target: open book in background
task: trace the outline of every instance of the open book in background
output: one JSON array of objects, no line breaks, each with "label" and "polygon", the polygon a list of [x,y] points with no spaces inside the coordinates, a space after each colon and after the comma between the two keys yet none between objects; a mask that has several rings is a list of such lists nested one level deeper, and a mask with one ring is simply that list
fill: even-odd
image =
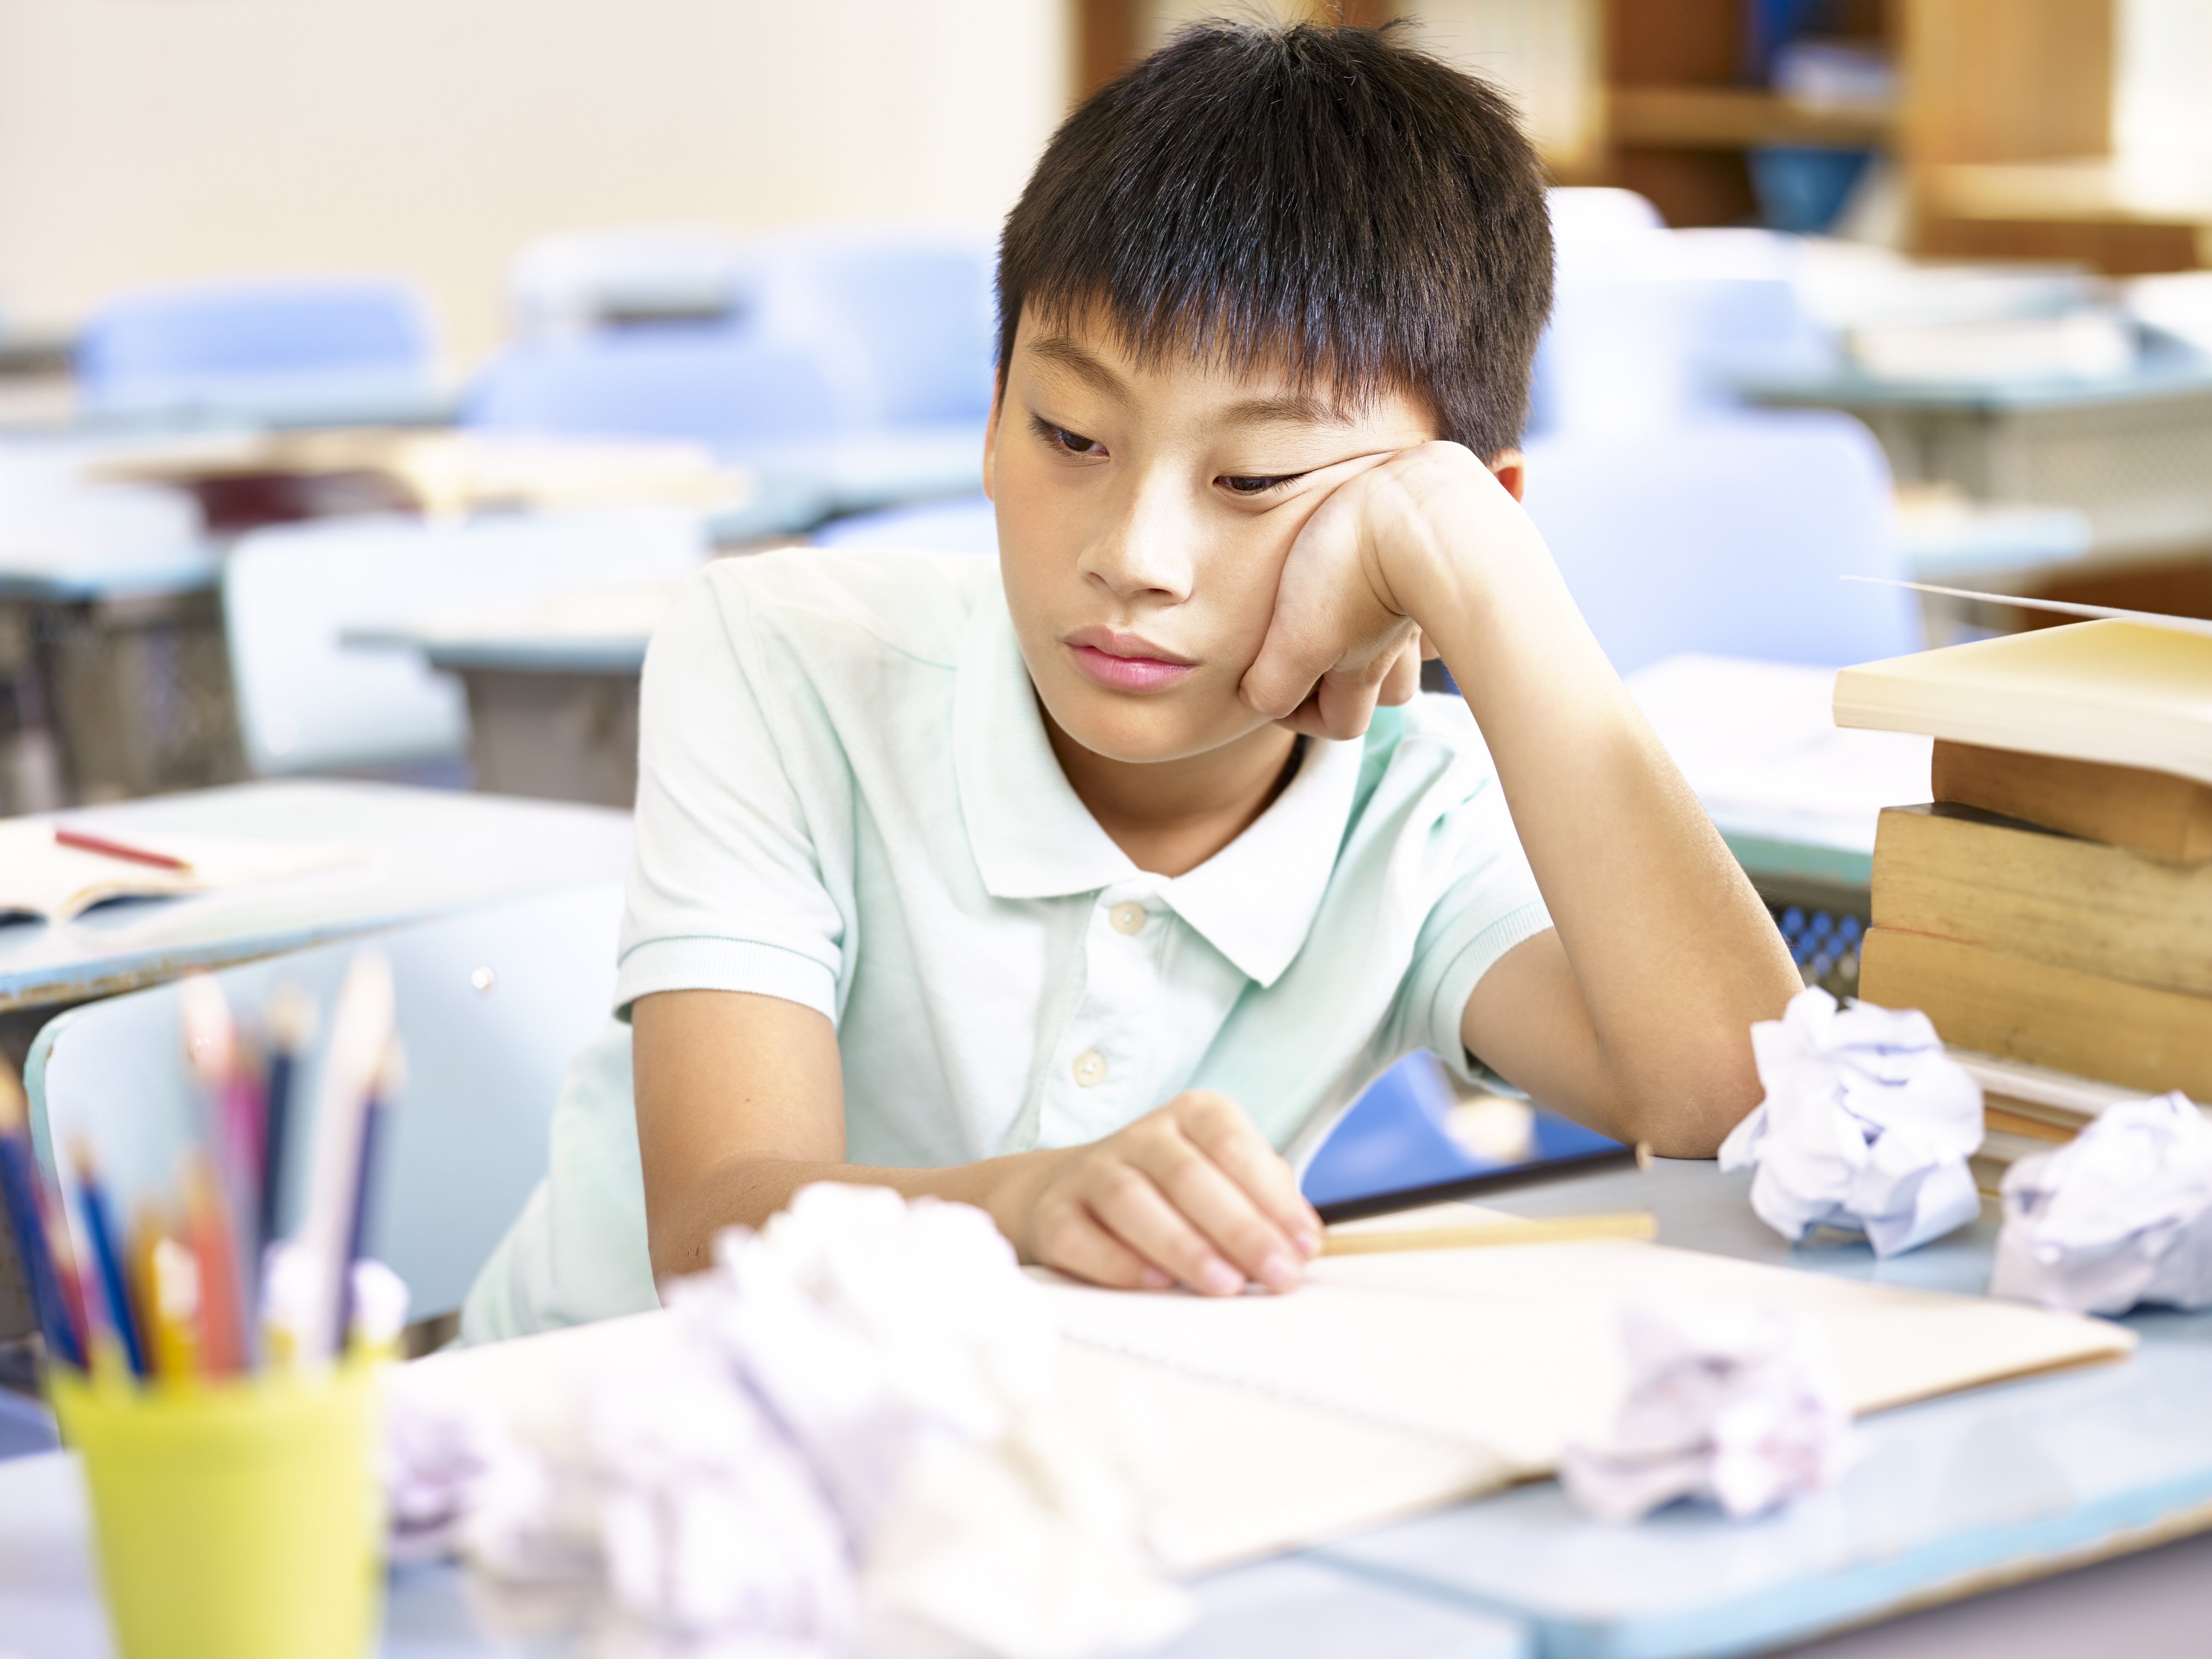
[{"label": "open book in background", "polygon": [[132,833],[125,840],[47,820],[0,821],[0,919],[28,916],[52,921],[70,920],[93,906],[116,898],[168,896],[228,889],[362,862],[369,854],[358,845]]}]

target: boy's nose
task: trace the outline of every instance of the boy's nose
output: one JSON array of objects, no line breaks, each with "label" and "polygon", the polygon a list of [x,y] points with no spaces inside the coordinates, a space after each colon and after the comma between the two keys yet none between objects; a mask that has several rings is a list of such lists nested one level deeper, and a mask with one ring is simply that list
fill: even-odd
[{"label": "boy's nose", "polygon": [[1133,489],[1121,504],[1114,520],[1091,542],[1079,564],[1082,574],[1101,582],[1119,599],[1130,599],[1149,596],[1176,602],[1189,597],[1197,525],[1189,507],[1173,489],[1154,485]]}]

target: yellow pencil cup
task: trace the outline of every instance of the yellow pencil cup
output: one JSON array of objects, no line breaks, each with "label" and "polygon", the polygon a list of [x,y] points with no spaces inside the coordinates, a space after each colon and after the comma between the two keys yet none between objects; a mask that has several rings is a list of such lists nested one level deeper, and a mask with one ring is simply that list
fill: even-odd
[{"label": "yellow pencil cup", "polygon": [[374,1376],[371,1367],[350,1364],[313,1380],[273,1376],[218,1384],[132,1384],[54,1371],[49,1390],[65,1441],[80,1455],[89,1489],[104,1593],[120,1659],[363,1659],[374,1638],[381,1589],[382,1498],[376,1469]]}]

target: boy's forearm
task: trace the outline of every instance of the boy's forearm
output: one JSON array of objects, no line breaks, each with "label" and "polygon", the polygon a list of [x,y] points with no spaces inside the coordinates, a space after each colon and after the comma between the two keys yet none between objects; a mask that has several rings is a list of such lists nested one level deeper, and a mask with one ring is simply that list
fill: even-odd
[{"label": "boy's forearm", "polygon": [[1583,996],[1613,1100],[1590,1103],[1664,1152],[1705,1156],[1759,1094],[1747,1034],[1753,1021],[1777,1017],[1800,982],[1765,908],[1597,645],[1533,530],[1517,512],[1502,514],[1482,557],[1438,557],[1424,574],[1413,614],[1463,690],[1493,757],[1510,811]]},{"label": "boy's forearm", "polygon": [[988,1212],[1010,1239],[1016,1238],[1016,1218],[1026,1211],[1025,1199],[1065,1152],[1042,1150],[968,1164],[931,1169],[860,1166],[841,1162],[811,1162],[769,1155],[735,1154],[712,1165],[663,1204],[648,1208],[649,1250],[655,1279],[697,1272],[711,1265],[714,1237],[730,1225],[762,1226],[802,1188],[823,1180],[889,1187],[909,1197],[928,1195],[974,1205]]}]

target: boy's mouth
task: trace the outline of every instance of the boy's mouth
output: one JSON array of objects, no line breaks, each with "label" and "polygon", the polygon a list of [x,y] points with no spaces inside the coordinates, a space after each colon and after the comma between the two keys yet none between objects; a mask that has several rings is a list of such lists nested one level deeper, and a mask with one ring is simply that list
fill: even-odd
[{"label": "boy's mouth", "polygon": [[1072,631],[1062,638],[1079,671],[1093,682],[1109,689],[1127,691],[1154,691],[1177,683],[1194,671],[1196,664],[1133,634],[1119,634],[1103,627],[1091,626]]}]

